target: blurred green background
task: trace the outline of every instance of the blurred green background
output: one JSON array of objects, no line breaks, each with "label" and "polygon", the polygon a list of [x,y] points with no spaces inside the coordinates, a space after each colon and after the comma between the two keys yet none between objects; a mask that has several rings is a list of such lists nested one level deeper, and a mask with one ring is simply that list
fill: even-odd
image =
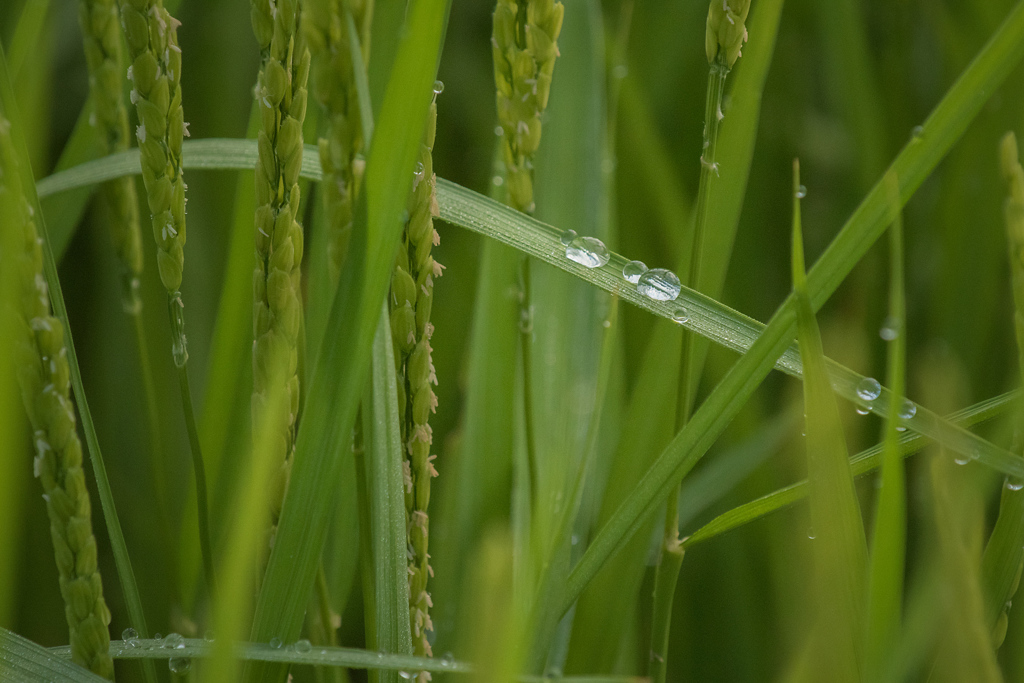
[{"label": "blurred green background", "polygon": [[[766,87],[752,170],[723,302],[763,322],[789,292],[790,162],[799,156],[808,193],[803,206],[808,262],[812,264],[883,170],[1014,5],[1010,0],[787,0]],[[957,409],[1018,385],[997,145],[1006,129],[1024,132],[1024,71],[1016,69],[906,208],[909,397],[923,401],[921,383],[937,367],[958,378],[944,408]],[[671,267],[680,260],[681,235],[696,193],[707,65],[703,47],[707,0],[638,0],[633,8],[615,135],[616,250],[654,266]],[[764,680],[778,678],[798,640],[808,553],[806,509],[799,506],[696,547],[686,555],[674,606],[669,680]],[[89,213],[74,237],[60,271],[85,382],[150,627],[164,633],[176,628],[166,587],[175,580],[167,550],[152,531],[157,526],[149,471],[143,397],[130,321],[120,311],[117,276],[106,230]],[[434,165],[438,175],[486,194],[491,184],[495,121],[490,39],[490,2],[454,0],[439,73],[446,86],[439,100]],[[258,60],[244,0],[183,0],[180,7],[184,105],[192,138],[245,136]],[[482,237],[439,223],[441,242],[434,254],[447,269],[435,288],[433,344],[440,406],[432,421],[439,473],[433,507],[439,511],[454,492],[446,479],[458,434]],[[23,119],[33,122],[30,143],[36,177],[50,174],[86,97],[86,73],[75,1],[52,0],[42,37],[15,82]],[[202,412],[213,331],[224,273],[237,173],[189,171],[190,211],[184,298],[187,303],[193,389]],[[44,508],[26,453],[15,490],[21,492],[14,582],[6,591],[13,601],[0,624],[47,646],[67,641]],[[827,355],[867,376],[884,377],[884,344],[878,335],[886,310],[885,248],[876,245],[819,314]],[[772,456],[726,496],[686,525],[686,534],[717,513],[803,477],[804,459],[796,427],[772,449]],[[711,452],[751,439],[764,439],[765,425],[800,401],[799,383],[775,373]],[[192,483],[183,424],[175,392],[161,390],[167,471],[177,525]],[[165,348],[166,326],[151,237],[144,231],[147,268],[143,284],[158,384],[173,387],[173,367]],[[629,390],[654,318],[623,306],[624,378]],[[851,453],[877,442],[881,424],[841,402]],[[127,624],[105,535],[97,534],[115,638]],[[26,0],[0,2],[0,37],[7,46]],[[357,589],[342,620],[346,645],[362,644]],[[439,607],[437,654],[453,649],[454,609]],[[910,573],[915,570],[915,495],[920,467],[909,465]],[[714,347],[703,386],[711,387],[736,356]],[[615,35],[624,12],[621,1],[607,0],[602,8],[607,36]],[[1001,479],[981,473],[992,517]],[[1024,637],[1024,624],[1012,615],[1009,642]],[[1009,430],[996,426],[985,435],[1005,445]],[[494,517],[508,516],[508,501],[491,501]],[[862,483],[863,501],[871,501],[871,479]],[[559,98],[559,73],[556,68],[551,101]],[[444,536],[444,520],[435,516],[434,533]]]}]

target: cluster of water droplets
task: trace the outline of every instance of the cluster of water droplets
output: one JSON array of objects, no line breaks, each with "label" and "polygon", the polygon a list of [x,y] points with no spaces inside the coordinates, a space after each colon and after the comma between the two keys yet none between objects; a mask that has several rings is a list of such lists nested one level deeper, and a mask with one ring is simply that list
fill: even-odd
[{"label": "cluster of water droplets", "polygon": [[[681,283],[677,275],[671,271],[661,268],[650,269],[641,261],[633,260],[627,262],[622,268],[622,277],[629,283],[634,285],[640,294],[652,300],[662,302],[674,301],[679,297],[681,290]],[[604,266],[609,262],[611,254],[605,245],[597,238],[579,235],[572,229],[563,232],[560,239],[568,259],[587,268],[596,268]],[[671,318],[681,324],[689,321],[689,313],[684,307],[678,307],[672,311]]]}]

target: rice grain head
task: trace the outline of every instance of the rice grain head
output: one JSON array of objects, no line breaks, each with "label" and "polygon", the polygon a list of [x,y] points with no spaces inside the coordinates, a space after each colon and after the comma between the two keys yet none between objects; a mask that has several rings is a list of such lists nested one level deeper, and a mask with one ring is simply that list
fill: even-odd
[{"label": "rice grain head", "polygon": [[[409,216],[404,228],[391,284],[390,319],[396,360],[401,434],[406,454],[404,469],[407,527],[410,625],[415,655],[433,656],[427,634],[433,628],[429,612],[432,602],[427,588],[428,578],[433,572],[429,564],[428,546],[431,479],[437,475],[431,454],[432,436],[428,415],[436,410],[438,400],[431,387],[437,383],[430,341],[434,329],[430,321],[435,278],[440,276],[443,267],[432,258],[432,247],[440,242],[432,221],[439,213],[436,195],[436,178],[431,165],[437,114],[436,96],[441,86],[435,86],[435,100],[430,106],[424,139],[419,150],[408,207]],[[419,672],[418,679],[420,683],[430,680],[429,672]]]},{"label": "rice grain head", "polygon": [[498,0],[493,16],[492,47],[498,119],[503,133],[502,151],[506,167],[509,202],[515,209],[532,214],[534,210],[533,189],[533,159],[541,140],[541,117],[548,103],[555,61],[559,53],[557,44],[564,13],[564,5],[553,0]]},{"label": "rice grain head", "polygon": [[307,102],[306,85],[311,57],[298,30],[299,5],[297,0],[279,0],[272,6],[269,0],[253,0],[251,7],[252,26],[261,50],[261,67],[256,88],[256,95],[261,117],[261,128],[258,134],[258,160],[255,177],[256,208],[255,221],[256,262],[253,280],[254,318],[252,419],[254,426],[267,419],[270,396],[279,382],[283,382],[289,408],[272,436],[277,459],[282,463],[272,499],[270,542],[271,547],[289,477],[299,403],[298,342],[302,310],[300,285],[303,248],[303,229],[298,221],[300,200],[299,179],[303,151],[302,128]]},{"label": "rice grain head", "polygon": [[[171,299],[176,299],[182,278],[185,237],[185,189],[181,150],[183,138],[187,133],[187,125],[184,121],[180,88],[181,54],[177,39],[178,21],[167,12],[161,0],[120,0],[121,19],[132,62],[127,73],[134,86],[130,96],[135,105],[139,123],[136,132],[141,155],[142,172],[152,224],[153,235],[158,248],[157,262],[161,280]],[[180,368],[187,356],[182,346],[175,359]]]},{"label": "rice grain head", "polygon": [[16,321],[15,362],[24,405],[31,425],[36,454],[32,468],[43,487],[67,623],[73,662],[113,681],[113,664],[108,651],[110,613],[103,596],[102,583],[97,564],[97,547],[92,528],[90,501],[82,465],[82,447],[75,428],[76,418],[70,395],[70,375],[62,323],[51,314],[48,290],[43,271],[43,250],[33,217],[34,212],[25,195],[10,133],[10,123],[0,116],[0,226],[4,226],[4,249],[0,256],[0,268],[14,271],[16,297],[1,304],[15,309],[8,318]]},{"label": "rice grain head", "polygon": [[319,139],[319,153],[324,177],[318,188],[322,194],[328,226],[328,257],[330,282],[336,282],[346,255],[351,236],[354,203],[365,167],[363,129],[355,80],[351,41],[345,12],[351,13],[360,42],[359,47],[365,66],[369,58],[370,23],[373,11],[373,0],[310,0],[303,5],[303,30],[313,57],[313,93],[322,108],[326,122],[325,137]]},{"label": "rice grain head", "polygon": [[[96,130],[99,149],[103,155],[126,150],[130,147],[128,116],[123,97],[123,71],[122,46],[118,20],[118,8],[116,0],[80,0],[79,16],[89,77],[89,84],[93,110],[90,121]],[[107,182],[100,189],[101,200],[106,209],[112,239],[122,272],[122,300],[126,311],[134,313],[140,310],[139,278],[143,268],[138,202],[132,177],[124,177]]]},{"label": "rice grain head", "polygon": [[750,0],[711,0],[706,27],[706,52],[709,63],[713,63],[719,58],[730,70],[740,56],[743,45],[747,39],[747,31],[745,23],[750,7]]}]

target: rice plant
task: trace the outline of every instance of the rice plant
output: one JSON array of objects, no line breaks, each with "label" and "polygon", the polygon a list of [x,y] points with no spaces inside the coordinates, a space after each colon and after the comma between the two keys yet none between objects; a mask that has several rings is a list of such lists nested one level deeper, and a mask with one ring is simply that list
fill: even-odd
[{"label": "rice plant", "polygon": [[0,681],[397,681],[1016,680],[1024,676],[1024,611],[1012,608],[1024,563],[1024,442],[1019,387],[1024,370],[1024,180],[1018,144],[1023,111],[1024,3],[1020,0],[796,3],[783,0],[497,0],[491,3],[349,0],[11,0],[0,7]]}]

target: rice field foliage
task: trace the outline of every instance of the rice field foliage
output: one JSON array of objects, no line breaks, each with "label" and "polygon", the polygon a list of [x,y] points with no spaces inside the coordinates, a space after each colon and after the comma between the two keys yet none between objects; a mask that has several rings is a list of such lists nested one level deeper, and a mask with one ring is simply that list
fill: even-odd
[{"label": "rice field foliage", "polygon": [[1024,561],[1024,443],[1021,411],[1024,187],[1018,140],[1024,130],[1024,1],[607,0],[385,1],[10,0],[0,14],[0,680],[364,681],[1015,680],[1024,677],[1024,611],[1013,607]]}]

